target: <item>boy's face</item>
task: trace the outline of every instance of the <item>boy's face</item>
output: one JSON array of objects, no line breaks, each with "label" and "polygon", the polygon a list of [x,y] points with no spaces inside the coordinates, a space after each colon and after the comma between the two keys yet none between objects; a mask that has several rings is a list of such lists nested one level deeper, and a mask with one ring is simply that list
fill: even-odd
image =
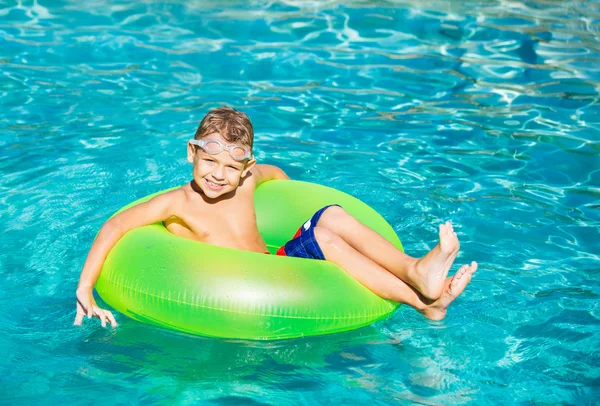
[{"label": "boy's face", "polygon": [[[205,196],[212,199],[217,198],[233,191],[238,187],[241,179],[246,176],[248,172],[255,163],[255,159],[240,161],[235,160],[226,149],[217,154],[209,154],[200,147],[188,143],[188,161],[194,163],[193,175],[195,183],[200,187]],[[217,139],[228,145],[230,144],[218,134],[212,134],[202,138],[205,139]]]}]

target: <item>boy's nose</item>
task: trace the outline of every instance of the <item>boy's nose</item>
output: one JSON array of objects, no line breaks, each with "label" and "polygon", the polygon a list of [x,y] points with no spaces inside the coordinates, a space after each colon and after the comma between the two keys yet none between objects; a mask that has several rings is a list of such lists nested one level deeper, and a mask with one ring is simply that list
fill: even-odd
[{"label": "boy's nose", "polygon": [[218,167],[213,170],[212,175],[215,179],[216,180],[223,180],[224,178],[224,170],[222,167]]}]

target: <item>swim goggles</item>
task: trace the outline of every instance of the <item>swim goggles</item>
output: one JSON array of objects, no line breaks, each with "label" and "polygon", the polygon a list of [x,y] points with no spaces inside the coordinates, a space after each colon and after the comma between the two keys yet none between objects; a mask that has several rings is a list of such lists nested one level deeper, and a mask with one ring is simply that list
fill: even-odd
[{"label": "swim goggles", "polygon": [[250,150],[246,147],[238,144],[227,144],[218,139],[210,138],[204,138],[199,140],[193,139],[189,141],[192,145],[198,146],[204,150],[207,153],[211,155],[216,155],[226,150],[227,150],[232,158],[237,161],[243,161],[252,157]]}]

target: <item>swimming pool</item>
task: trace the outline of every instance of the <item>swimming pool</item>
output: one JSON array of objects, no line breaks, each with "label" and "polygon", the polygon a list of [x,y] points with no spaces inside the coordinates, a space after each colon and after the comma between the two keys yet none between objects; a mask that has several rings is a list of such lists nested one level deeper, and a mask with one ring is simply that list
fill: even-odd
[{"label": "swimming pool", "polygon": [[[5,318],[0,336],[0,403],[89,403],[93,398],[113,403],[197,403],[202,400],[220,404],[421,403],[428,404],[585,403],[598,399],[600,382],[600,307],[599,303],[600,115],[599,100],[600,5],[596,2],[383,2],[370,5],[366,2],[185,2],[61,1],[5,1],[0,4],[0,222],[0,310]],[[96,321],[73,328],[75,288],[87,251],[97,230],[110,214],[134,199],[188,181],[190,172],[184,148],[206,110],[225,102],[248,113],[255,125],[257,158],[280,166],[293,178],[318,182],[353,194],[379,210],[396,229],[409,253],[420,256],[436,243],[436,224],[450,218],[457,226],[463,247],[456,264],[477,260],[481,269],[443,322],[431,323],[409,308],[402,308],[385,321],[348,333],[278,342],[251,342],[199,338],[151,327],[120,316],[118,330],[101,329]]]}]

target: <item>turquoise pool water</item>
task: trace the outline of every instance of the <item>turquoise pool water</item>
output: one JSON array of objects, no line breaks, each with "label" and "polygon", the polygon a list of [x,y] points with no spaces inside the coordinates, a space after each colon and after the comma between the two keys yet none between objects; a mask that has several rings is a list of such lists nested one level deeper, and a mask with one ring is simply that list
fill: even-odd
[{"label": "turquoise pool water", "polygon": [[[420,2],[245,2],[5,1],[0,1],[0,311],[4,319],[0,333],[0,404],[132,404],[340,404],[431,404],[594,403],[600,394],[600,242],[599,223],[600,195],[600,6],[598,2],[512,1]],[[390,318],[354,332],[288,341],[252,342],[200,338],[154,328],[120,316],[118,330],[102,329],[96,321],[73,328],[75,285],[94,235],[109,215],[133,199],[188,181],[191,169],[185,159],[185,146],[206,110],[225,102],[248,113],[255,124],[258,159],[284,168],[293,178],[321,183],[354,194],[380,211],[400,234],[408,253],[421,256],[436,243],[436,224],[449,218],[456,224],[463,246],[457,262],[480,261],[480,271],[443,322],[431,323],[409,308],[401,308]]]}]

